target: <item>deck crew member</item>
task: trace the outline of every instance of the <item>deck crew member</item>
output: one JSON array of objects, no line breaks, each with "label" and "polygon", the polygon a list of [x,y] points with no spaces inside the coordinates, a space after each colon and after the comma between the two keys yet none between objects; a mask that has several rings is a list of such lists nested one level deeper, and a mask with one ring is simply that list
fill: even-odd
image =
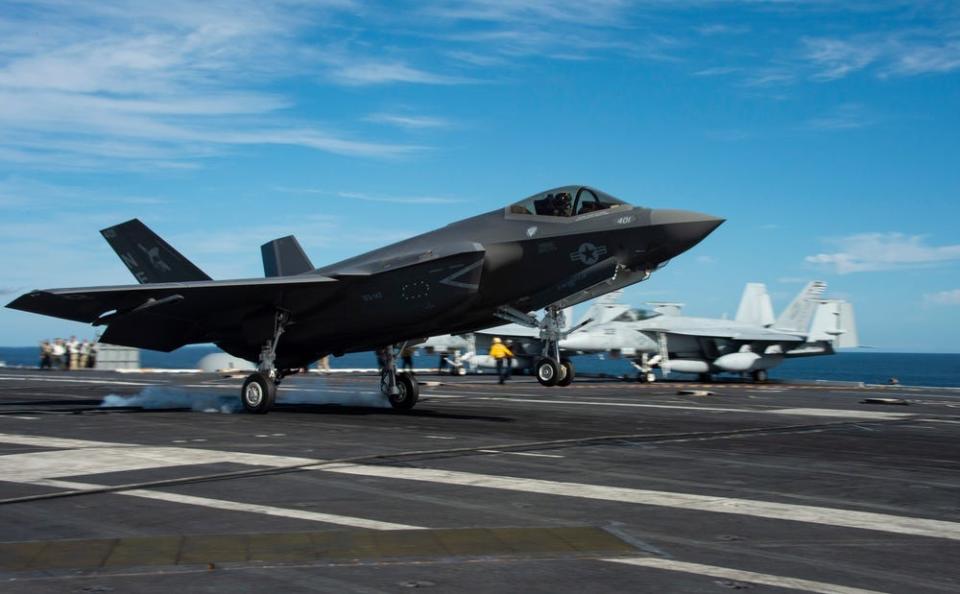
[{"label": "deck crew member", "polygon": [[509,373],[509,368],[510,360],[514,354],[504,345],[499,337],[494,337],[489,353],[496,361],[496,367],[499,380],[499,384],[503,384]]}]

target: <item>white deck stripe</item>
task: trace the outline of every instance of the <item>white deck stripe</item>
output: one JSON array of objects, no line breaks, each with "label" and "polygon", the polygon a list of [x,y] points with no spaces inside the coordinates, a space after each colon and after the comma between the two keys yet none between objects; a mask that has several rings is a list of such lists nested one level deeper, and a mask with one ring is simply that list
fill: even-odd
[{"label": "white deck stripe", "polygon": [[[297,510],[254,504],[244,503],[151,490],[139,489],[118,492],[116,494],[229,511],[253,513],[340,525],[373,530],[399,530],[422,529],[424,527],[385,522],[361,518],[301,510]],[[101,487],[101,485],[55,480],[37,480],[33,484],[65,489],[88,489]]]},{"label": "white deck stripe", "polygon": [[528,452],[515,452],[495,450],[483,449],[485,450],[478,450],[479,452],[486,453],[496,454],[513,455],[533,457],[554,458],[564,458],[565,456],[560,455],[548,454],[544,454]]},{"label": "white deck stripe", "polygon": [[960,540],[960,523],[886,514],[726,497],[563,482],[535,479],[528,479],[432,469],[357,465],[327,465],[316,469],[337,473],[496,489],[655,506],[821,524],[825,525],[954,540]]},{"label": "white deck stripe", "polygon": [[790,409],[775,409],[766,412],[774,414],[780,414],[823,417],[838,417],[868,419],[891,420],[910,418],[917,416],[910,413],[901,413],[855,410],[828,409],[808,408],[792,408]]},{"label": "white deck stripe", "polygon": [[124,381],[104,379],[82,379],[49,377],[23,376],[14,376],[0,375],[0,381],[39,381],[44,382],[67,383],[101,384],[112,385],[137,386],[145,386],[164,385],[156,383]]},{"label": "white deck stripe", "polygon": [[475,397],[470,400],[487,400],[559,405],[609,406],[614,407],[647,408],[702,411],[711,412],[730,412],[756,414],[785,414],[790,415],[891,420],[915,417],[910,413],[890,413],[886,412],[853,410],[800,408],[790,409],[761,409],[721,407],[678,405],[593,401],[581,401],[557,399],[555,400],[524,398],[498,397]]},{"label": "white deck stripe", "polygon": [[960,540],[960,523],[955,522],[878,513],[676,492],[671,492],[489,475],[474,473],[431,469],[365,465],[327,464],[320,460],[209,450],[194,448],[158,447],[4,434],[0,434],[0,442],[25,444],[49,447],[80,447],[89,449],[31,453],[0,456],[0,474],[5,480],[34,482],[46,478],[153,467],[221,462],[234,462],[275,467],[293,464],[317,462],[313,469],[336,473],[487,488],[691,510],[740,515],[953,540]]},{"label": "white deck stripe", "polygon": [[136,447],[115,444],[121,446],[71,449],[0,455],[0,478],[12,482],[32,482],[39,479],[75,476],[202,464],[231,463],[273,467],[322,462],[315,459],[254,454],[180,447],[160,447],[144,446]]},{"label": "white deck stripe", "polygon": [[605,561],[664,570],[681,572],[765,585],[788,589],[800,590],[822,594],[883,594],[881,592],[789,577],[778,576],[706,565],[649,557],[643,558],[610,558]]}]

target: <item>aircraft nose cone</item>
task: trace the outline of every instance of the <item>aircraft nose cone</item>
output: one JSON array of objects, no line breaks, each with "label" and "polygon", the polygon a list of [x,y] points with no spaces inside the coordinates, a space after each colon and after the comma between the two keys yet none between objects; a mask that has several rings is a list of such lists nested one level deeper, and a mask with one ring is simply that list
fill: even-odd
[{"label": "aircraft nose cone", "polygon": [[724,222],[725,219],[706,214],[693,211],[669,209],[656,209],[651,212],[651,225],[658,225],[689,224],[699,224],[705,227],[710,224],[708,233]]},{"label": "aircraft nose cone", "polygon": [[651,211],[651,225],[659,227],[662,231],[668,257],[673,257],[687,250],[701,241],[725,221],[725,219],[702,213],[692,211],[665,209],[659,209]]}]

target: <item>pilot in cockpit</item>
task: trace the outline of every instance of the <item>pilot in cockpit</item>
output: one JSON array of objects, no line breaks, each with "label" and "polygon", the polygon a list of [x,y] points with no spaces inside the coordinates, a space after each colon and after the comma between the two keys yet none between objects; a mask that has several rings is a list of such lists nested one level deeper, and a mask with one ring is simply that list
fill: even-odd
[{"label": "pilot in cockpit", "polygon": [[570,217],[573,213],[573,208],[571,196],[568,192],[558,192],[554,198],[554,216]]}]

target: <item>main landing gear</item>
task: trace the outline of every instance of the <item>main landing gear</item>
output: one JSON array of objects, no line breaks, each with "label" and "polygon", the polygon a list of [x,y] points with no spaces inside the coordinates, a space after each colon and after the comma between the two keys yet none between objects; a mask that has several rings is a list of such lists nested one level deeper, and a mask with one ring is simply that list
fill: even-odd
[{"label": "main landing gear", "polygon": [[568,359],[560,357],[559,342],[564,334],[561,329],[565,320],[564,312],[555,306],[548,306],[544,317],[540,324],[540,337],[543,344],[543,350],[541,356],[534,365],[535,376],[541,385],[565,387],[571,384],[575,376],[575,369],[572,362]]},{"label": "main landing gear", "polygon": [[380,390],[388,399],[391,405],[395,410],[406,411],[411,409],[416,405],[419,395],[419,385],[413,372],[398,372],[396,366],[396,356],[402,349],[404,345],[400,345],[397,349],[392,345],[385,348],[383,354],[383,367],[380,373]]},{"label": "main landing gear", "polygon": [[257,371],[248,376],[244,382],[241,391],[241,401],[246,411],[255,414],[266,414],[274,403],[278,386],[284,376],[288,374],[288,370],[278,370],[275,366],[276,350],[280,337],[289,321],[289,316],[287,312],[278,311],[275,315],[274,330],[272,338],[266,341],[261,350]]}]

